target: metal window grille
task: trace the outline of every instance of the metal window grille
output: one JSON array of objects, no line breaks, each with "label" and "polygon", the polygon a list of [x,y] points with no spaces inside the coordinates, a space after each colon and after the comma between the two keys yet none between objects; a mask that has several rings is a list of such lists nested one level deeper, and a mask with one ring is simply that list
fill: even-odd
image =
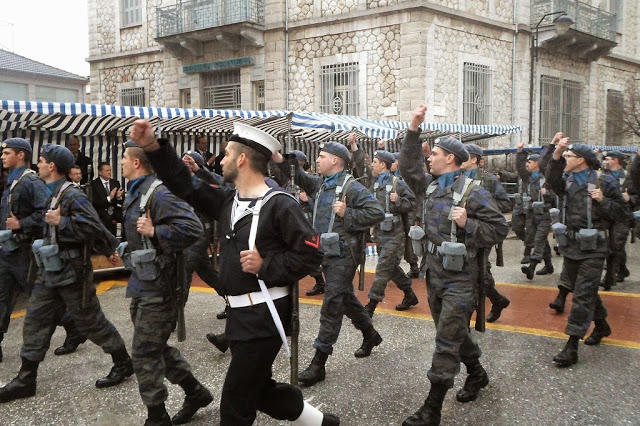
[{"label": "metal window grille", "polygon": [[121,89],[121,105],[130,106],[145,106],[145,92],[143,87],[137,87],[139,88]]},{"label": "metal window grille", "polygon": [[127,27],[136,25],[140,25],[142,22],[142,0],[121,0],[121,27]]},{"label": "metal window grille", "polygon": [[615,28],[618,33],[622,33],[623,26],[624,6],[624,0],[610,0],[610,9],[609,7],[610,12],[615,14]]},{"label": "metal window grille", "polygon": [[608,90],[607,93],[606,128],[606,145],[618,145],[623,137],[623,130],[621,124],[622,115],[624,114],[624,96],[623,92],[616,90]]},{"label": "metal window grille", "polygon": [[264,81],[254,82],[254,110],[262,111],[266,109],[265,102],[265,88]]},{"label": "metal window grille", "polygon": [[562,100],[563,104],[563,131],[566,136],[570,137],[573,142],[581,142],[582,94],[582,85],[577,82],[565,80],[563,83],[563,96]]},{"label": "metal window grille", "polygon": [[203,102],[204,108],[219,109],[241,109],[241,96],[240,69],[228,70],[209,73],[204,75]]},{"label": "metal window grille", "polygon": [[358,63],[346,63],[323,66],[320,73],[322,96],[321,105],[321,112],[342,115],[359,115],[359,108]]},{"label": "metal window grille", "polygon": [[180,100],[181,108],[191,108],[191,89],[182,89],[180,92]]},{"label": "metal window grille", "polygon": [[548,76],[542,76],[541,81],[540,104],[540,127],[539,141],[546,141],[552,139],[556,132],[561,131],[574,142],[581,142],[582,100],[582,86],[580,83]]},{"label": "metal window grille", "polygon": [[492,123],[492,101],[492,71],[489,66],[480,65],[471,63],[464,63],[463,80],[463,123],[468,124],[481,125]]}]

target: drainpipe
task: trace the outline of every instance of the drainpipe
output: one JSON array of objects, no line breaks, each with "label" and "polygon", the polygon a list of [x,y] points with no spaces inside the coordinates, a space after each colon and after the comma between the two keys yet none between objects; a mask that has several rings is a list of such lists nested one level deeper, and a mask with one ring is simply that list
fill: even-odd
[{"label": "drainpipe", "polygon": [[290,67],[289,60],[289,0],[285,0],[285,21],[284,25],[285,39],[285,47],[284,51],[285,57],[285,110],[289,111],[289,81],[290,77],[289,74]]},{"label": "drainpipe", "polygon": [[[515,118],[516,86],[516,55],[517,51],[516,46],[519,27],[517,22],[518,0],[514,0],[513,11],[513,22],[515,29],[513,36],[512,47],[512,85],[511,108],[511,124],[515,126]],[[512,148],[516,145],[515,140],[515,135],[513,132],[510,137],[510,147]]]}]

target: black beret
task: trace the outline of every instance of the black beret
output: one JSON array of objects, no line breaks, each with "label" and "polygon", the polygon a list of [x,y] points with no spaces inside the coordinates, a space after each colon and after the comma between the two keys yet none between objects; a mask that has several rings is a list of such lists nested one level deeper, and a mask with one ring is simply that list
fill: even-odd
[{"label": "black beret", "polygon": [[320,144],[320,150],[336,156],[342,159],[347,165],[351,162],[351,158],[348,149],[343,145],[339,143],[333,142],[328,142]]},{"label": "black beret", "polygon": [[568,145],[568,149],[574,153],[578,156],[584,158],[588,166],[592,168],[600,168],[600,163],[595,152],[592,148],[587,145],[579,143]]},{"label": "black beret", "polygon": [[64,169],[69,169],[75,164],[75,160],[73,155],[67,148],[60,145],[48,144],[44,144],[40,154],[46,161],[55,163],[59,168]]},{"label": "black beret", "polygon": [[469,154],[472,155],[482,156],[483,154],[483,149],[477,145],[475,144],[465,144],[464,146]]},{"label": "black beret", "polygon": [[23,150],[28,152],[32,155],[32,147],[30,143],[26,139],[15,137],[17,138],[10,138],[6,140],[2,143],[2,148],[14,148]]},{"label": "black beret", "polygon": [[199,167],[204,168],[205,161],[201,154],[198,153],[193,151],[187,151],[186,154],[187,155],[191,157]]},{"label": "black beret", "polygon": [[453,154],[457,157],[463,162],[467,162],[469,158],[469,154],[462,142],[450,136],[440,138],[436,139],[434,147],[438,147],[448,152]]},{"label": "black beret", "polygon": [[395,162],[395,158],[393,154],[385,150],[376,150],[374,154],[374,158],[378,158],[379,160],[384,162],[391,163],[391,164]]}]

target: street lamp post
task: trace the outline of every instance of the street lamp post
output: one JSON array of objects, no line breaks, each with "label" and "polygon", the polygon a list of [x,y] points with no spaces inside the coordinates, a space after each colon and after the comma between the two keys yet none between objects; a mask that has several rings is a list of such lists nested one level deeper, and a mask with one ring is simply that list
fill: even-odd
[{"label": "street lamp post", "polygon": [[561,15],[553,21],[556,31],[560,35],[564,35],[574,23],[573,19],[566,15],[564,10],[545,14],[541,18],[534,29],[535,31],[531,40],[530,53],[531,57],[530,72],[530,94],[529,117],[529,126],[528,143],[530,146],[533,142],[533,120],[534,98],[535,65],[537,61],[537,54],[539,31],[540,24],[549,16]]}]

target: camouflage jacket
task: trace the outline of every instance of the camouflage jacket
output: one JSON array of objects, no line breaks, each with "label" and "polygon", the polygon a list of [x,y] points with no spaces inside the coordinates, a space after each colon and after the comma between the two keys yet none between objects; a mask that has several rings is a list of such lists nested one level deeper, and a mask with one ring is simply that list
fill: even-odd
[{"label": "camouflage jacket", "polygon": [[571,259],[581,259],[606,256],[608,251],[607,236],[605,232],[601,233],[598,238],[597,248],[592,251],[581,251],[579,242],[575,237],[579,230],[588,228],[587,202],[589,184],[600,187],[604,196],[603,202],[591,201],[591,227],[603,231],[607,229],[611,223],[628,219],[625,202],[619,189],[617,181],[603,173],[600,178],[597,172],[590,169],[588,184],[581,185],[576,182],[571,174],[564,175],[565,159],[556,160],[552,159],[547,166],[548,183],[556,193],[563,197],[564,214],[568,237],[566,245],[560,245],[559,249],[562,255]]},{"label": "camouflage jacket", "polygon": [[[155,281],[140,280],[134,270],[131,274],[127,288],[127,297],[144,296],[151,297],[168,295],[170,289],[167,280],[175,275],[175,253],[184,249],[189,246],[203,234],[203,227],[192,207],[169,191],[164,185],[159,185],[155,190],[147,203],[146,207],[152,220],[155,232],[151,242],[156,251],[155,263],[162,270],[162,274]],[[140,208],[141,197],[146,194],[150,186],[156,179],[156,175],[148,175],[139,179],[134,188],[127,193],[123,208],[123,240],[128,241],[128,253],[150,247],[144,247],[142,235],[137,232],[137,219],[141,217]]]},{"label": "camouflage jacket", "polygon": [[[544,212],[541,216],[536,214],[536,218],[540,216],[544,219],[550,220],[548,210],[555,205],[556,194],[553,193],[549,185],[546,184],[545,170],[541,168],[537,178],[532,178],[532,174],[526,170],[526,165],[528,154],[525,150],[516,153],[516,167],[519,177],[522,182],[522,188],[521,193],[523,197],[527,196],[531,197],[531,203],[541,201],[545,202]],[[521,201],[517,201],[514,208],[514,214],[529,214],[533,213],[531,204],[526,212]],[[543,197],[541,189],[545,188],[546,193]]]},{"label": "camouflage jacket", "polygon": [[481,168],[476,168],[475,175],[471,176],[475,183],[486,189],[492,196],[502,213],[508,213],[512,211],[511,202],[506,191],[498,178],[494,175]]},{"label": "camouflage jacket", "polygon": [[[52,232],[55,228],[56,240],[60,252],[77,253],[82,251],[86,243],[90,252],[95,251],[107,257],[112,255],[118,245],[118,241],[101,222],[95,209],[83,191],[74,185],[69,186],[65,191],[59,191],[67,179],[61,179],[49,186],[52,192],[45,205],[50,208],[53,197],[61,193],[58,203],[61,215],[59,225],[55,227],[50,226],[43,221],[43,227],[44,245],[51,245]],[[92,268],[90,258],[87,264],[83,264],[81,256],[64,261],[65,267],[59,272],[48,272],[40,269],[39,281],[50,287],[68,285],[86,278],[91,282]]]}]

